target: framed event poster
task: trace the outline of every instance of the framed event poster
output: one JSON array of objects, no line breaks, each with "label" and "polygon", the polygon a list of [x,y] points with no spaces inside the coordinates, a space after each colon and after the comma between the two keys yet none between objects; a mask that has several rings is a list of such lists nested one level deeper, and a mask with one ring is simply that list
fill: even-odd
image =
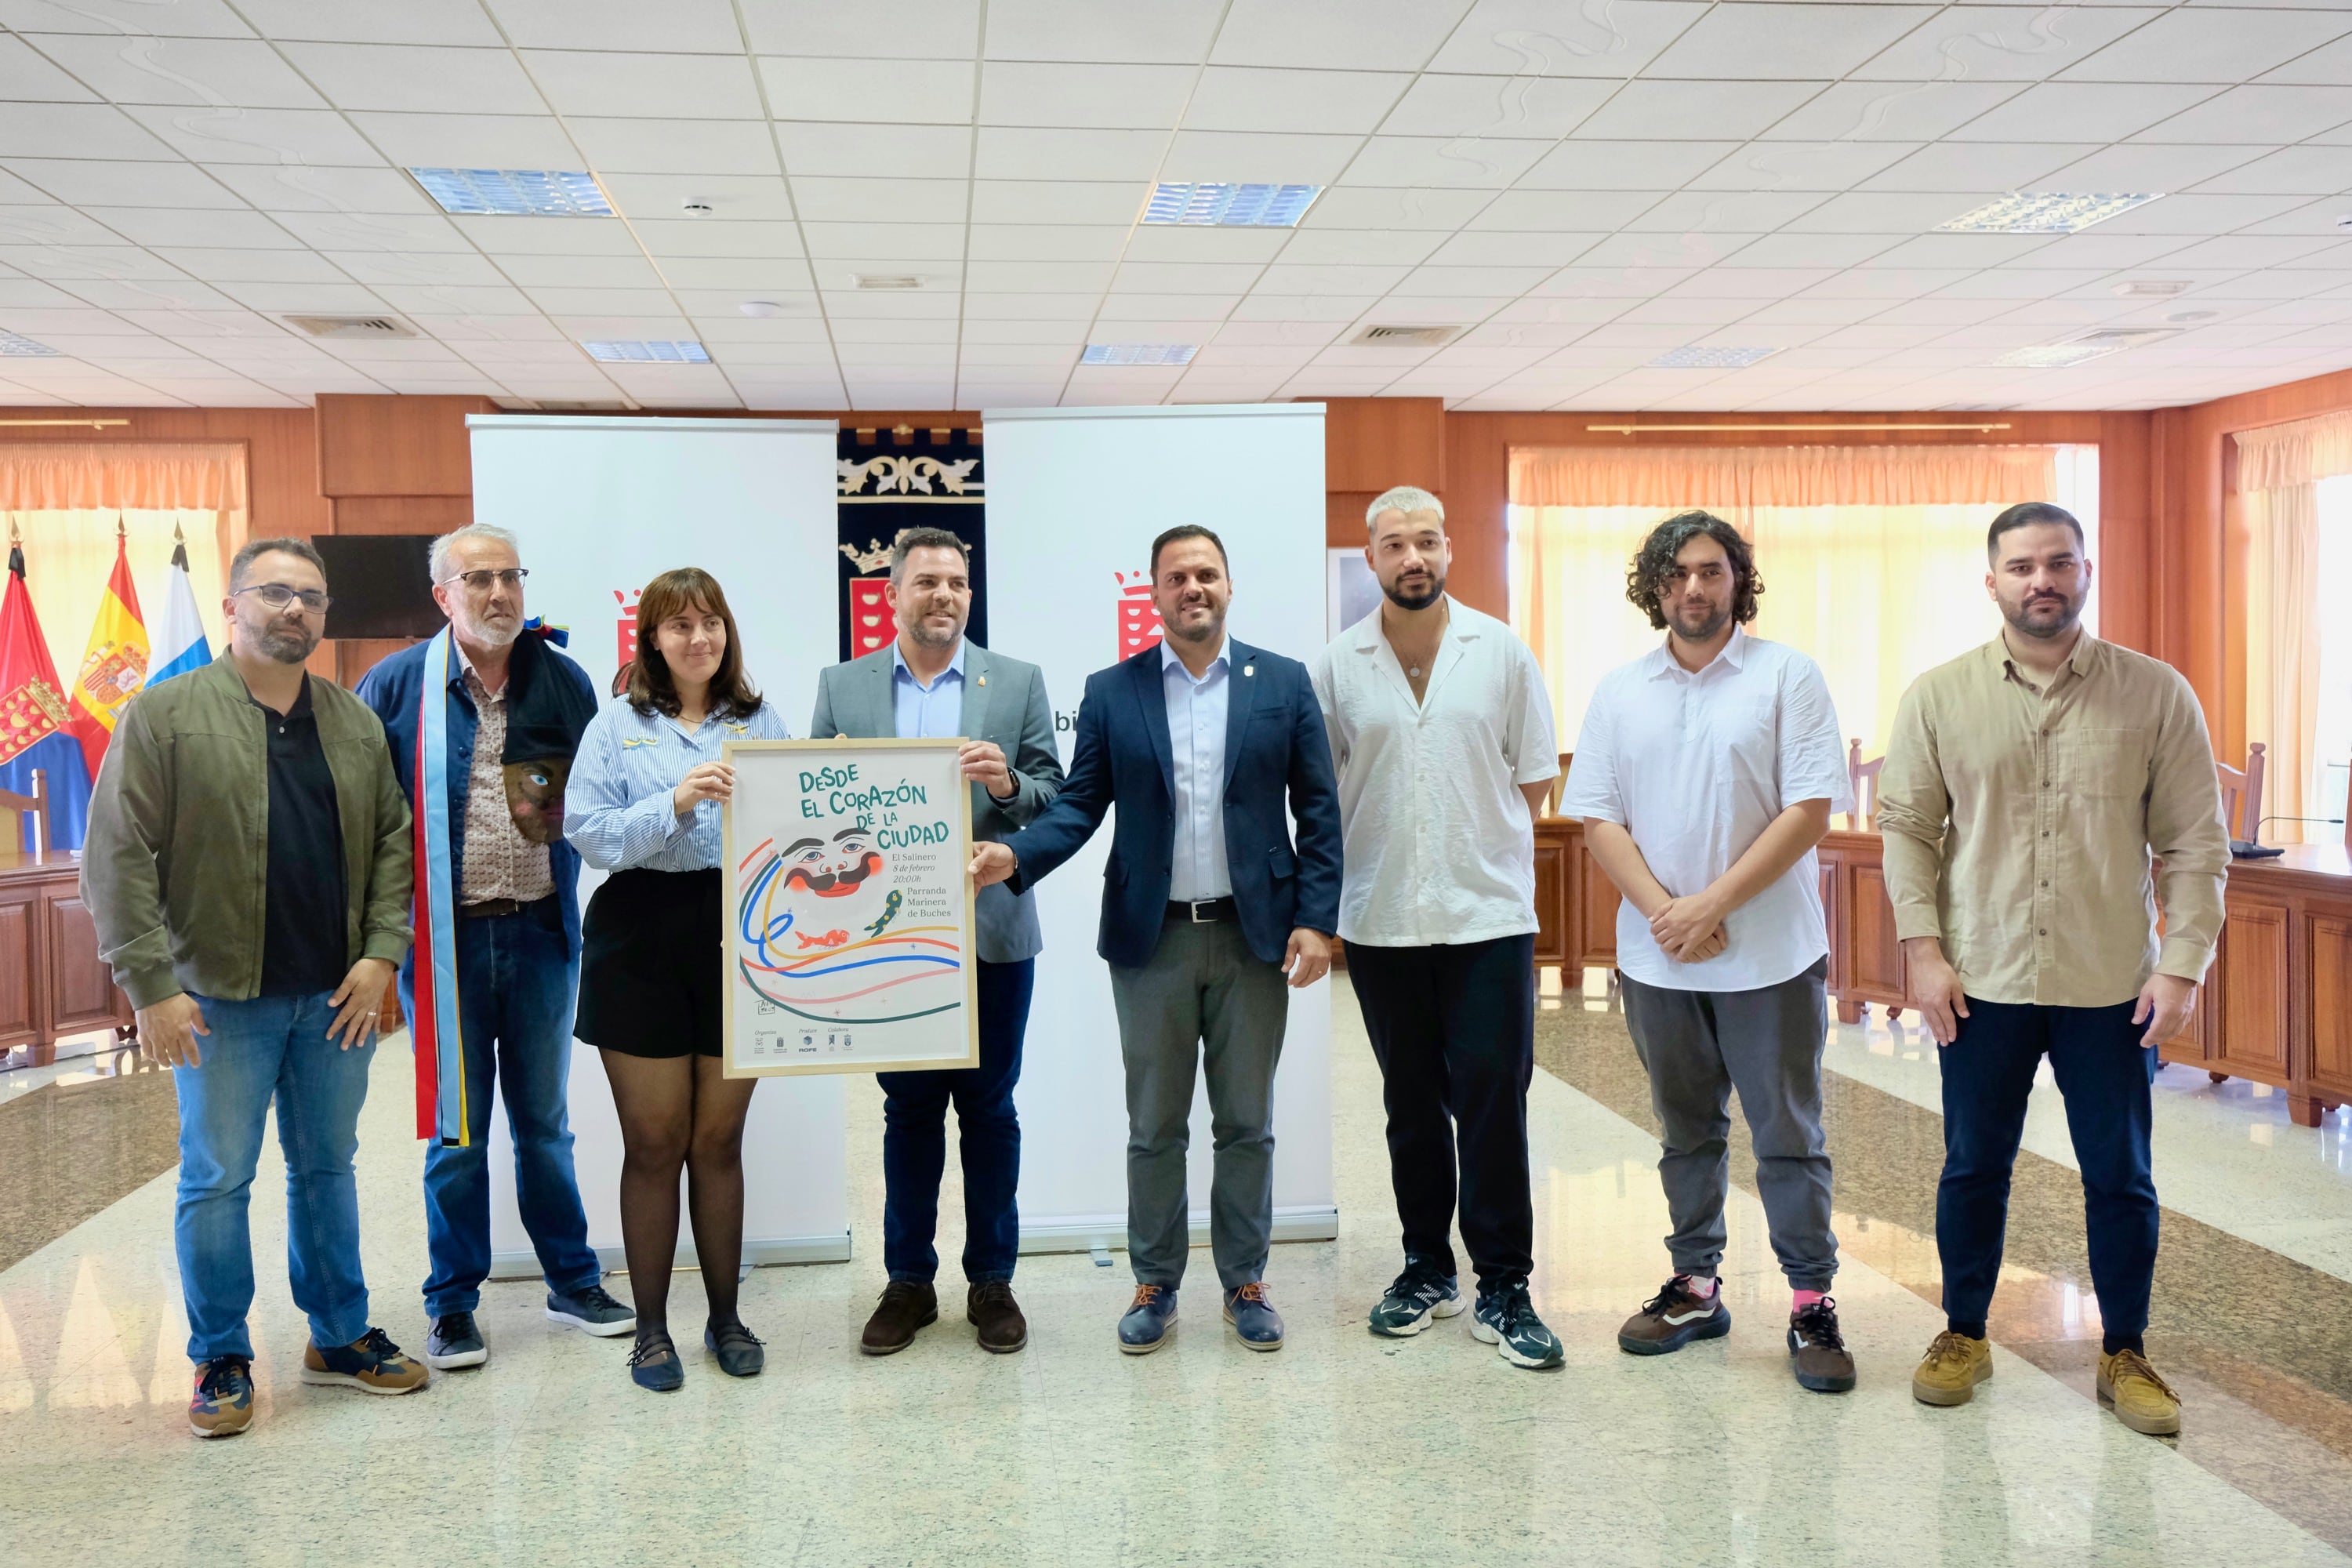
[{"label": "framed event poster", "polygon": [[732,875],[723,914],[727,971],[723,1071],[729,1077],[965,1068],[978,1066],[970,791],[958,765],[959,739],[730,742],[722,756],[737,771],[733,796],[724,812],[725,861]]}]

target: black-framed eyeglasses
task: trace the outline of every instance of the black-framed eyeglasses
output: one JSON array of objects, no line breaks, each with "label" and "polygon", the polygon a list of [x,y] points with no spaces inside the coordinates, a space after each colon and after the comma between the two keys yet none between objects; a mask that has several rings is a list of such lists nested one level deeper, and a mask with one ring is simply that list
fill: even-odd
[{"label": "black-framed eyeglasses", "polygon": [[299,601],[305,613],[324,614],[333,602],[330,595],[320,591],[297,589],[283,584],[248,584],[232,591],[231,596],[249,593],[255,595],[264,605],[273,610],[282,610]]},{"label": "black-framed eyeglasses", "polygon": [[478,594],[488,593],[494,584],[514,591],[520,591],[529,574],[528,569],[519,567],[500,570],[477,570],[459,573],[443,580],[445,585],[451,583],[462,583],[469,592]]}]

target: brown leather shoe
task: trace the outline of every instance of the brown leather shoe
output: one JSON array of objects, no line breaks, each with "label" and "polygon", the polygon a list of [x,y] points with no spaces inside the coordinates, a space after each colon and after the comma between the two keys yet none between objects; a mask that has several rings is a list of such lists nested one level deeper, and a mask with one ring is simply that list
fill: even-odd
[{"label": "brown leather shoe", "polygon": [[861,1336],[860,1351],[866,1355],[884,1355],[898,1352],[911,1344],[919,1330],[938,1321],[937,1294],[932,1284],[894,1280],[887,1284]]},{"label": "brown leather shoe", "polygon": [[1026,1321],[1016,1301],[1009,1281],[985,1281],[971,1285],[968,1295],[967,1319],[976,1326],[979,1347],[991,1353],[1006,1354],[1021,1351],[1027,1342]]}]

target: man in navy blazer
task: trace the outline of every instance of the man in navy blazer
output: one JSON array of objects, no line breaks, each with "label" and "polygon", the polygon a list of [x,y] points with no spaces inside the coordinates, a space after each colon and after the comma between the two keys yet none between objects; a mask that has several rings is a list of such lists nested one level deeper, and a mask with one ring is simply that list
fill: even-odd
[{"label": "man in navy blazer", "polygon": [[1286,985],[1306,987],[1328,973],[1341,882],[1340,817],[1328,735],[1304,665],[1227,637],[1223,626],[1232,590],[1223,542],[1209,529],[1189,524],[1163,532],[1151,547],[1152,593],[1165,628],[1163,644],[1089,677],[1080,709],[1073,763],[1059,795],[1011,842],[981,844],[971,868],[981,887],[1005,880],[1021,891],[1076,853],[1117,805],[1097,950],[1109,965],[1127,1075],[1129,1254],[1139,1289],[1118,1330],[1122,1351],[1139,1354],[1160,1348],[1172,1327],[1190,1241],[1185,1164],[1195,1072],[1205,1070],[1215,1141],[1211,1237],[1228,1322],[1251,1349],[1278,1350],[1284,1327],[1262,1284],[1272,1226],[1272,1087],[1286,1021]]}]

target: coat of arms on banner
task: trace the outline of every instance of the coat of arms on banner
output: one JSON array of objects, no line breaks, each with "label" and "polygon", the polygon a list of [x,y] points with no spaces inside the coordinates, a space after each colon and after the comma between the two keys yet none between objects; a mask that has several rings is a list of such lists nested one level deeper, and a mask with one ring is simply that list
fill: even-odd
[{"label": "coat of arms on banner", "polygon": [[1113,573],[1119,588],[1116,599],[1118,657],[1121,661],[1160,643],[1163,638],[1163,620],[1151,597],[1150,574]]},{"label": "coat of arms on banner", "polygon": [[837,604],[840,658],[851,659],[888,647],[898,632],[885,593],[890,547],[902,530],[913,527],[940,528],[957,535],[969,549],[973,601],[967,634],[985,646],[987,639],[983,451],[978,427],[920,428],[903,423],[894,427],[844,427],[836,446],[837,548],[842,563]]}]

